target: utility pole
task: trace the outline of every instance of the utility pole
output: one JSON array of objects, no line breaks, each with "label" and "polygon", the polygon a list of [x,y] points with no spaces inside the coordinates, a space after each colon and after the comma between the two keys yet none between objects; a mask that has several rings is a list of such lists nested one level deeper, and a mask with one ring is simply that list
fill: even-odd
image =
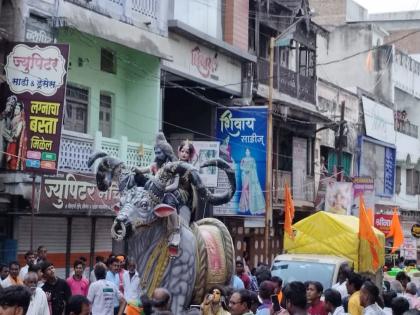
[{"label": "utility pole", "polygon": [[339,133],[338,142],[337,147],[338,145],[337,156],[337,170],[338,172],[337,177],[337,181],[342,181],[343,177],[343,168],[342,161],[344,136],[344,126],[345,106],[345,101],[342,101],[341,106],[341,111],[339,127]]},{"label": "utility pole", "polygon": [[267,161],[266,165],[267,169],[266,176],[266,201],[265,224],[264,247],[267,263],[269,263],[269,239],[272,220],[272,178],[273,172],[272,167],[273,137],[273,96],[272,98],[273,90],[274,56],[274,50],[275,38],[271,37],[270,42],[269,69],[269,95],[267,125]]}]

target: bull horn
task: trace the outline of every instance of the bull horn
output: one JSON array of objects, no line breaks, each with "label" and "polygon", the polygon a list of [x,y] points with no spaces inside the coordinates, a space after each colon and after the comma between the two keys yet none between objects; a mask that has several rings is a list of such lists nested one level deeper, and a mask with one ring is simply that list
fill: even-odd
[{"label": "bull horn", "polygon": [[210,159],[201,165],[200,168],[212,166],[216,166],[217,167],[225,172],[228,178],[230,186],[230,189],[228,189],[224,192],[219,194],[215,194],[210,191],[203,183],[201,179],[197,170],[191,165],[185,162],[178,162],[168,163],[161,174],[166,174],[170,173],[174,174],[178,174],[182,177],[188,171],[190,182],[196,187],[198,195],[204,198],[210,203],[214,205],[219,205],[224,204],[230,201],[232,197],[236,190],[236,180],[234,171],[227,162],[221,159]]},{"label": "bull horn", "polygon": [[206,186],[202,183],[197,171],[192,177],[192,180],[196,187],[199,194],[202,195],[207,196],[210,203],[214,205],[221,205],[226,203],[230,201],[234,194],[236,190],[236,179],[234,170],[231,167],[225,160],[218,158],[220,159],[211,159],[200,165],[200,168],[215,166],[224,171],[227,175],[230,187],[225,192],[218,194],[211,193]]},{"label": "bull horn", "polygon": [[[100,162],[97,169],[96,176],[97,186],[100,191],[107,191],[111,185],[112,181],[115,177],[117,168],[121,172],[120,166],[122,166],[123,162],[115,158],[109,156],[103,152],[99,152],[91,156],[88,161],[88,165],[90,168],[97,159],[101,158]],[[121,183],[121,179],[120,180]]]},{"label": "bull horn", "polygon": [[94,163],[97,159],[102,158],[108,156],[108,154],[104,152],[96,152],[98,153],[94,153],[91,157],[90,156],[87,162],[88,167],[91,168]]}]

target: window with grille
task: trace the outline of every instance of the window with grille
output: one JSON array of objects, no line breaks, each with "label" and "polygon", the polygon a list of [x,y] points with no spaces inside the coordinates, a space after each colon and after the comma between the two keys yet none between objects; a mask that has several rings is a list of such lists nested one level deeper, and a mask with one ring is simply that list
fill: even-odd
[{"label": "window with grille", "polygon": [[111,130],[112,124],[111,120],[112,110],[112,98],[110,94],[102,93],[101,92],[100,99],[99,124],[99,128],[102,133],[103,137],[108,137],[110,138],[112,134],[112,128]]},{"label": "window with grille", "polygon": [[420,172],[414,169],[407,169],[406,172],[406,194],[411,195],[415,195],[420,193],[419,184],[420,180]]},{"label": "window with grille", "polygon": [[101,49],[101,71],[107,72],[109,73],[116,74],[116,56],[114,52],[108,49],[102,48]]},{"label": "window with grille", "polygon": [[70,85],[67,85],[66,94],[66,103],[64,119],[64,129],[83,133],[87,133],[87,118],[89,99],[89,90],[81,88]]},{"label": "window with grille", "polygon": [[401,167],[397,166],[396,169],[395,186],[395,190],[396,194],[399,194],[401,190]]}]

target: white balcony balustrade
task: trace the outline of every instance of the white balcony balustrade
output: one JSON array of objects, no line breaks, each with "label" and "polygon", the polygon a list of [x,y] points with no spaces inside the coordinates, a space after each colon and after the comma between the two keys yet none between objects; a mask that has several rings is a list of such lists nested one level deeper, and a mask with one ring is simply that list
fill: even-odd
[{"label": "white balcony balustrade", "polygon": [[119,139],[108,138],[102,137],[101,132],[97,132],[94,137],[86,134],[64,130],[63,129],[62,134],[60,150],[60,157],[58,167],[60,171],[70,171],[84,173],[93,173],[92,169],[88,168],[87,162],[90,156],[95,152],[102,151],[108,153],[109,155],[123,160],[128,167],[137,166],[147,166],[152,163],[153,155],[153,146],[127,141],[126,136]]}]

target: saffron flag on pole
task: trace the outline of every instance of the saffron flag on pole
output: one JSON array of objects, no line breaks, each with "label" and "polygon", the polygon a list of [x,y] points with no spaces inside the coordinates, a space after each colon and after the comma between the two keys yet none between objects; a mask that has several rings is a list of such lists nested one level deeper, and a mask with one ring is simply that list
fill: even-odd
[{"label": "saffron flag on pole", "polygon": [[379,266],[379,262],[378,249],[377,249],[380,245],[379,241],[376,236],[374,232],[373,228],[370,222],[369,223],[369,218],[365,206],[363,196],[360,196],[359,215],[359,235],[360,241],[364,240],[368,242],[372,256],[372,265],[374,270],[377,270]]},{"label": "saffron flag on pole", "polygon": [[370,208],[368,208],[367,211],[368,218],[371,225],[372,226],[374,226],[374,214],[372,209]]},{"label": "saffron flag on pole", "polygon": [[394,253],[404,242],[404,236],[399,218],[399,216],[395,207],[391,223],[390,230],[387,236],[386,235],[387,238],[392,237],[393,237],[393,244],[392,248],[391,253]]},{"label": "saffron flag on pole", "polygon": [[284,231],[288,234],[290,238],[294,238],[292,227],[292,223],[294,216],[295,208],[294,210],[294,205],[290,190],[288,185],[286,182],[285,186],[284,193],[285,206],[284,207],[285,216],[284,225]]}]

